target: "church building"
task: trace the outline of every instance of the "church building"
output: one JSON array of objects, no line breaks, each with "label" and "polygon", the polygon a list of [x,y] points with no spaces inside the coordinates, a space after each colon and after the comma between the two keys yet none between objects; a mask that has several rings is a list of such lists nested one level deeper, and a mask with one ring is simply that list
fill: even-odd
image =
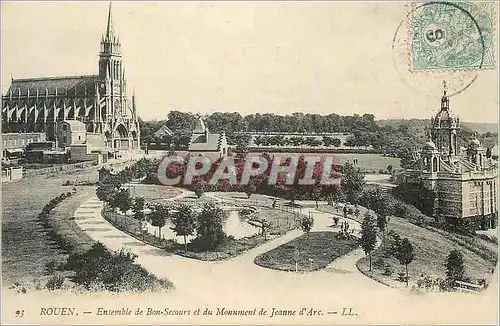
[{"label": "church building", "polygon": [[114,30],[110,3],[105,34],[102,36],[98,64],[98,73],[93,75],[13,79],[7,93],[2,96],[2,133],[45,133],[47,140],[56,141],[58,122],[75,120],[84,123],[87,132],[102,135],[106,146],[118,150],[138,149],[140,143],[139,128],[134,94],[130,101],[127,92],[127,83],[122,56],[120,40]]},{"label": "church building", "polygon": [[435,193],[434,216],[438,219],[469,219],[479,228],[488,229],[497,226],[498,171],[498,162],[486,156],[486,150],[475,136],[462,146],[459,141],[458,132],[460,128],[459,118],[453,116],[451,112],[445,86],[444,94],[441,100],[441,108],[435,118],[431,119],[431,129],[430,138],[421,151],[420,156],[413,169],[407,169],[405,173],[406,182],[422,182],[425,187]]}]

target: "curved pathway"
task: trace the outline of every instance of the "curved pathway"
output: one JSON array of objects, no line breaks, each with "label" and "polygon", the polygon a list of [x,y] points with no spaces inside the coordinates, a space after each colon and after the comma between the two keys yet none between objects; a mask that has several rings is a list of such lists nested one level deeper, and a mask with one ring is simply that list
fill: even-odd
[{"label": "curved pathway", "polygon": [[[233,286],[229,290],[234,293],[236,287],[241,287],[241,291],[270,290],[274,292],[276,286],[280,288],[297,287],[297,280],[301,279],[306,280],[307,287],[313,285],[321,287],[330,282],[347,285],[353,283],[377,290],[389,290],[384,286],[362,275],[356,268],[356,261],[365,256],[361,249],[357,249],[333,262],[326,269],[315,272],[300,274],[272,270],[260,267],[252,263],[255,257],[295,238],[303,234],[301,230],[294,230],[278,238],[269,241],[238,256],[228,260],[211,262],[195,260],[172,254],[146,244],[117,229],[101,216],[102,203],[95,196],[82,204],[74,213],[76,224],[93,239],[101,242],[112,250],[129,249],[138,255],[137,262],[153,273],[160,277],[165,277],[171,280],[179,291],[190,293],[196,292],[197,296],[201,295],[197,289],[205,288],[204,294],[213,291],[220,292],[219,285],[230,281]],[[311,212],[315,220],[313,231],[319,231],[332,230],[331,224],[332,220],[329,214],[306,208],[303,213]],[[359,223],[350,220],[351,227],[359,228]],[[191,195],[186,192],[174,198]]]},{"label": "curved pathway", "polygon": [[[112,250],[129,249],[138,255],[137,262],[157,276],[167,278],[174,283],[175,289],[164,297],[157,297],[168,307],[186,307],[186,302],[195,307],[224,307],[228,309],[250,309],[259,307],[285,309],[315,308],[324,311],[336,311],[337,315],[324,315],[303,320],[307,323],[372,323],[374,314],[378,316],[377,323],[404,323],[411,319],[429,323],[436,322],[434,316],[442,314],[443,300],[449,300],[450,304],[457,303],[460,298],[465,306],[478,305],[490,307],[496,291],[486,291],[485,296],[466,296],[454,293],[439,293],[422,296],[412,296],[410,292],[394,290],[365,276],[356,269],[356,262],[365,255],[361,249],[356,249],[332,262],[326,269],[308,273],[297,273],[272,270],[260,267],[253,263],[253,258],[301,235],[302,231],[294,230],[278,238],[274,239],[229,260],[214,262],[200,261],[168,253],[152,246],[147,245],[115,228],[101,216],[102,204],[95,196],[81,205],[75,212],[75,221],[91,238],[102,243]],[[319,230],[331,229],[332,215],[309,208],[315,220],[314,231]],[[474,313],[464,310],[462,314],[454,314],[455,320],[489,320],[486,311]],[[271,319],[256,316],[243,319],[248,323],[278,322],[283,323],[299,321],[295,317]],[[360,314],[354,318],[340,316],[344,307],[353,307]],[[359,223],[350,220],[351,227],[359,228]],[[228,317],[227,322],[233,324],[236,320]]]}]

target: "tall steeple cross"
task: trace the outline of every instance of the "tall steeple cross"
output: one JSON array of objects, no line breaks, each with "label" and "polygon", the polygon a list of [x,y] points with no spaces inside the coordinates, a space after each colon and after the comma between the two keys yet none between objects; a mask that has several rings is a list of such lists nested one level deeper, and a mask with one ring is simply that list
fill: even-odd
[{"label": "tall steeple cross", "polygon": [[447,87],[446,82],[447,81],[443,80],[443,84],[444,94],[446,97]]}]

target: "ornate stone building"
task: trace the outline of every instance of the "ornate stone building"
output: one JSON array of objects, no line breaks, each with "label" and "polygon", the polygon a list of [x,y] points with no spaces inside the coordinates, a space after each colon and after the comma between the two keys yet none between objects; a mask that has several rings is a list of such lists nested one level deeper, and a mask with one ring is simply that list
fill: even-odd
[{"label": "ornate stone building", "polygon": [[105,138],[106,146],[115,149],[131,149],[139,147],[140,140],[135,101],[135,95],[130,101],[127,92],[127,82],[125,76],[125,70],[122,60],[121,43],[113,28],[112,13],[110,4],[108,16],[106,31],[101,40],[98,66],[99,70],[97,75],[13,79],[9,89],[6,94],[2,96],[2,132],[18,133],[33,132],[45,132],[48,140],[54,140],[57,132],[57,123],[64,120],[76,120],[85,123],[87,132],[103,134]]},{"label": "ornate stone building", "polygon": [[493,227],[497,224],[498,172],[497,162],[486,156],[486,150],[475,136],[464,146],[460,146],[458,132],[460,128],[459,119],[453,116],[449,107],[449,99],[446,94],[446,87],[441,102],[441,108],[435,118],[431,119],[431,126],[430,138],[421,151],[420,156],[413,169],[408,169],[405,176],[407,182],[413,182],[422,181],[424,186],[435,193],[434,216],[439,219],[467,218],[472,220],[477,226],[485,229]]}]

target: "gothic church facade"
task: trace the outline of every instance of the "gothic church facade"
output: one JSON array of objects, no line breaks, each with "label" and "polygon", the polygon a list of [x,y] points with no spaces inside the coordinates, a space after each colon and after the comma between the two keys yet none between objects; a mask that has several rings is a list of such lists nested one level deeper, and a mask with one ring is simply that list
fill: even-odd
[{"label": "gothic church facade", "polygon": [[103,135],[106,147],[119,150],[139,148],[140,137],[137,113],[135,102],[135,94],[129,99],[127,92],[127,82],[123,65],[120,39],[115,33],[113,25],[111,6],[110,4],[108,16],[106,31],[101,40],[98,67],[98,74],[92,75],[17,79],[13,79],[7,93],[2,96],[2,133],[44,132],[48,140],[55,141],[58,122],[69,120],[76,120],[84,123],[88,133],[97,133]]}]

